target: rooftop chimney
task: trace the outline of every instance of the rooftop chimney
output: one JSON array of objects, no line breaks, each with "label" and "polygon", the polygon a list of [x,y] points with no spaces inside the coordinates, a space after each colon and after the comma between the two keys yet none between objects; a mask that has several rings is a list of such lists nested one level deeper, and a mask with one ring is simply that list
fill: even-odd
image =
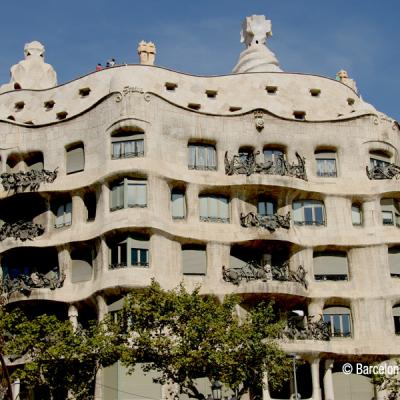
[{"label": "rooftop chimney", "polygon": [[152,42],[146,42],[142,40],[138,45],[137,49],[140,61],[140,64],[145,65],[154,65],[156,52],[156,48],[154,43]]}]

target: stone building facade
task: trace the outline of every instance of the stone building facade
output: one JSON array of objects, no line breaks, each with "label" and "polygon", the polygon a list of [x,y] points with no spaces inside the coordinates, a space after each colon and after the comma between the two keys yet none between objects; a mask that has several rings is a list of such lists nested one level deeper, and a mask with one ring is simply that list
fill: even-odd
[{"label": "stone building facade", "polygon": [[[142,65],[120,65],[89,74],[59,86],[55,86],[55,72],[42,58],[44,51],[37,43],[25,49],[26,59],[8,84],[0,88],[1,166],[0,248],[3,284],[11,302],[67,315],[73,322],[98,317],[119,308],[124,290],[147,286],[153,277],[165,288],[175,288],[182,280],[189,289],[201,284],[201,292],[219,295],[239,293],[245,305],[261,299],[274,299],[278,312],[289,321],[280,343],[285,350],[307,361],[298,368],[298,390],[302,398],[334,400],[383,398],[369,382],[369,376],[342,373],[343,364],[380,362],[398,356],[400,325],[400,258],[399,133],[399,124],[362,100],[353,82],[342,70],[337,79],[305,74],[282,72],[274,54],[264,47],[266,19],[253,17],[246,19],[242,34],[246,46],[232,75],[205,77],[194,76],[151,65],[156,51],[153,43]],[[126,378],[119,364],[104,371],[98,379],[97,399],[167,398],[165,388],[150,384],[150,377]],[[263,399],[294,399],[294,386],[290,383],[279,394],[265,389]]]}]

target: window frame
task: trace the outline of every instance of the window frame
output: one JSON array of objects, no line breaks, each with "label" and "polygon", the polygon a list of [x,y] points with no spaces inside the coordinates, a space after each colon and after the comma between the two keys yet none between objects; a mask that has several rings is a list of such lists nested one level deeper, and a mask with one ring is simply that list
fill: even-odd
[{"label": "window frame", "polygon": [[[335,307],[330,307],[324,308],[323,313],[323,321],[329,324],[330,328],[330,337],[335,338],[353,338],[353,327],[351,315],[351,311],[348,307],[340,306]],[[344,332],[345,323],[345,319],[347,319],[348,328],[348,332]],[[342,313],[337,312],[338,310],[330,312],[328,311],[334,309],[342,309]],[[335,324],[336,321],[339,322],[339,330],[336,329]]]},{"label": "window frame", "polygon": [[[188,143],[188,169],[191,170],[217,171],[218,167],[217,153],[216,146],[212,144],[198,143]],[[205,152],[201,155],[201,151]]]},{"label": "window frame", "polygon": [[[65,157],[66,175],[70,175],[81,172],[85,170],[85,147],[83,142],[79,142],[65,147]],[[72,152],[77,151],[79,150],[80,152],[79,157],[81,157],[80,162],[81,165],[77,166],[79,167],[74,166],[74,162],[72,162],[71,157],[73,156]],[[72,166],[68,164],[72,163]]]},{"label": "window frame", "polygon": [[[352,225],[358,227],[362,226],[363,224],[363,212],[362,207],[360,204],[354,203],[351,206],[351,217]],[[359,222],[355,221],[355,220],[354,216],[357,215],[359,216]],[[358,211],[357,213],[354,209],[357,209]]]},{"label": "window frame", "polygon": [[[186,195],[185,191],[184,190],[176,189],[172,189],[171,192],[171,215],[172,219],[177,220],[182,220],[186,219],[187,214]],[[179,215],[175,215],[174,212],[174,201],[179,200],[177,199],[182,199],[182,206],[180,206],[178,203],[177,207],[181,207],[182,207],[181,214]],[[174,200],[174,196],[178,196],[180,197],[176,197]]]},{"label": "window frame", "polygon": [[[58,202],[56,203],[54,226],[57,229],[65,227],[73,225],[72,224],[72,216],[73,210],[72,203],[72,199],[68,199],[68,200],[62,202]],[[63,219],[61,223],[57,223],[58,219],[59,218]],[[59,213],[60,209],[61,211],[60,216]]]},{"label": "window frame", "polygon": [[[201,222],[230,223],[230,214],[231,216],[230,207],[230,200],[227,196],[219,195],[213,195],[203,194],[199,196],[199,218]],[[219,216],[225,214],[221,211],[220,203],[225,203],[226,205],[227,217]],[[206,209],[207,215],[202,215],[202,209],[204,206],[204,202],[203,198],[207,200],[206,205]],[[217,216],[212,216],[212,210],[215,206],[216,210]],[[212,204],[215,200],[215,205]]]},{"label": "window frame", "polygon": [[[117,181],[110,185],[110,200],[109,208],[110,212],[122,209],[131,208],[146,208],[148,203],[148,190],[147,179],[143,179],[123,178],[121,181]],[[130,186],[144,186],[144,191],[145,203],[138,202],[130,204]],[[117,205],[113,205],[114,201],[113,199],[114,193],[114,189],[117,193],[114,195],[118,197]],[[136,197],[137,201],[140,196],[137,189]],[[119,190],[123,193],[118,193],[116,188],[120,188]]]},{"label": "window frame", "polygon": [[[272,216],[277,213],[277,206],[276,202],[272,199],[266,198],[259,198],[257,204],[257,214],[264,217],[265,216]],[[263,207],[263,210],[264,208],[265,212],[261,212]],[[272,213],[267,211],[272,209]]]},{"label": "window frame", "polygon": [[[112,270],[116,269],[133,267],[136,268],[150,268],[150,238],[141,237],[140,241],[145,243],[142,247],[138,246],[139,237],[129,236],[125,239],[108,245],[109,249],[109,269]],[[116,252],[117,263],[113,263],[113,252],[117,251]],[[134,251],[136,251],[136,260],[139,262],[133,263],[133,258],[132,256]],[[142,262],[142,255],[144,255],[145,262]]]},{"label": "window frame", "polygon": [[[320,151],[315,151],[314,155],[316,164],[316,176],[323,178],[334,178],[338,177],[338,161],[337,152],[334,150],[318,150]],[[333,162],[333,168],[329,167],[329,163]]]},{"label": "window frame", "polygon": [[[111,136],[111,159],[113,160],[129,158],[136,158],[145,156],[145,136],[144,132],[139,131],[135,131],[129,132],[118,132]],[[129,146],[127,145],[131,146],[133,151],[129,152],[124,149]],[[118,153],[115,150],[116,145],[120,145],[120,149]]]},{"label": "window frame", "polygon": [[[327,226],[325,206],[323,200],[310,200],[306,199],[304,200],[296,200],[292,202],[293,219],[294,225],[305,226]],[[318,207],[322,209],[322,218],[321,222],[318,222],[316,216],[315,211]],[[311,209],[312,216],[312,220],[307,220],[307,216],[305,212],[306,209]],[[301,220],[296,220],[297,210],[301,210],[302,218]],[[297,205],[301,205],[297,208],[295,206]]]},{"label": "window frame", "polygon": [[[382,226],[393,226],[400,227],[400,203],[398,199],[392,198],[383,198],[380,202],[382,221]],[[384,218],[384,215],[389,216],[390,214],[390,218]],[[383,202],[386,203],[387,204],[383,204]]]}]

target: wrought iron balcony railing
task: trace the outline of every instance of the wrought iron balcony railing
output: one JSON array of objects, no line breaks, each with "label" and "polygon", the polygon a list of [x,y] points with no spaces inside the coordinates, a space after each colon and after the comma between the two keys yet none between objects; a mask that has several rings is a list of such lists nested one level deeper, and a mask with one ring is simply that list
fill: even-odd
[{"label": "wrought iron balcony railing", "polygon": [[12,278],[10,276],[6,275],[3,280],[3,288],[5,293],[9,296],[15,292],[19,292],[27,296],[29,296],[32,290],[42,288],[48,288],[52,290],[62,287],[65,279],[65,275],[59,272],[58,267],[56,267],[46,273],[33,272],[29,275],[25,274],[21,274],[16,277]]},{"label": "wrought iron balcony railing", "polygon": [[144,157],[144,151],[137,151],[135,152],[129,152],[117,153],[113,153],[111,157],[113,160],[118,159],[131,158],[140,157]]},{"label": "wrought iron balcony railing", "polygon": [[294,271],[290,270],[288,261],[280,265],[276,266],[266,265],[262,265],[254,260],[250,260],[242,267],[236,267],[228,268],[222,267],[223,277],[224,281],[233,283],[233,284],[238,285],[243,281],[250,282],[248,281],[260,280],[264,282],[272,281],[291,282],[296,282],[302,284],[307,290],[308,284],[306,277],[307,273],[301,265]]},{"label": "wrought iron balcony railing", "polygon": [[200,221],[204,222],[221,223],[230,223],[230,218],[211,217],[201,216],[200,216]]},{"label": "wrought iron balcony railing", "polygon": [[228,152],[226,152],[224,161],[225,163],[225,171],[226,175],[242,174],[249,176],[256,173],[263,174],[290,176],[305,180],[307,180],[305,165],[305,158],[301,157],[296,151],[296,156],[299,164],[290,163],[285,160],[284,156],[277,156],[276,162],[268,161],[259,164],[256,160],[256,156],[261,152],[243,153],[239,153],[238,155],[234,155],[230,160],[228,157]]},{"label": "wrought iron balcony railing", "polygon": [[272,215],[262,215],[251,212],[246,215],[242,214],[240,215],[241,225],[244,227],[261,227],[268,230],[272,232],[279,228],[290,229],[290,221],[291,217],[289,212],[285,215],[274,214]]},{"label": "wrought iron balcony railing", "polygon": [[374,180],[393,179],[393,178],[398,179],[400,178],[400,166],[390,163],[386,164],[388,165],[384,165],[378,166],[378,165],[371,167],[373,168],[366,167],[366,171],[367,175],[370,180]]},{"label": "wrought iron balcony railing", "polygon": [[129,265],[125,262],[126,263],[121,263],[111,264],[109,265],[109,269],[118,269],[132,267],[148,267],[150,263],[146,262],[140,262],[133,264]]},{"label": "wrought iron balcony railing", "polygon": [[42,225],[24,221],[16,221],[18,222],[11,223],[5,222],[0,228],[0,242],[8,238],[12,238],[17,239],[22,241],[31,240],[43,234],[45,230]]},{"label": "wrought iron balcony railing", "polygon": [[42,183],[53,183],[57,177],[58,171],[58,167],[54,171],[44,170],[46,169],[38,170],[31,170],[26,172],[6,173],[2,173],[0,176],[2,185],[5,191],[11,191],[19,192],[27,190],[37,191]]}]

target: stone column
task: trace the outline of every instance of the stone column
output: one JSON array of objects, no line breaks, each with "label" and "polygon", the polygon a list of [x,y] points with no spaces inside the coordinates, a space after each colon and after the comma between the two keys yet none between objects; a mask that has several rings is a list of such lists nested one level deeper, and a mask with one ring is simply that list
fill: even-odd
[{"label": "stone column", "polygon": [[99,209],[99,215],[106,216],[109,214],[110,210],[110,201],[109,197],[110,195],[110,191],[108,187],[105,183],[106,182],[102,182],[101,187],[101,194],[99,198],[98,211]]},{"label": "stone column", "polygon": [[314,358],[316,359],[311,360],[311,373],[312,377],[313,395],[312,399],[315,400],[322,400],[321,393],[320,383],[319,378],[319,369],[320,359],[318,358]]},{"label": "stone column", "polygon": [[109,250],[106,242],[104,237],[101,237],[100,251],[101,253],[101,264],[102,262],[101,274],[108,271],[109,265]]},{"label": "stone column", "polygon": [[[96,375],[95,382],[95,399],[98,400],[103,400],[104,393],[103,392],[103,369],[99,368]],[[96,299],[98,314],[98,321],[102,321],[105,317],[108,311],[106,302],[103,296],[99,295],[95,297],[97,298]]]},{"label": "stone column", "polygon": [[72,225],[75,226],[81,224],[81,223],[86,221],[87,217],[85,209],[85,205],[83,199],[80,194],[75,193],[72,197]]},{"label": "stone column", "polygon": [[271,400],[268,383],[268,374],[265,372],[264,371],[263,378],[263,383],[262,400]]},{"label": "stone column", "polygon": [[78,312],[77,308],[73,305],[72,304],[69,306],[68,313],[68,317],[70,321],[74,331],[76,331],[78,327]]},{"label": "stone column", "polygon": [[324,399],[327,400],[334,400],[334,393],[333,380],[332,369],[334,364],[334,360],[325,360],[325,369],[323,381],[324,385]]}]

